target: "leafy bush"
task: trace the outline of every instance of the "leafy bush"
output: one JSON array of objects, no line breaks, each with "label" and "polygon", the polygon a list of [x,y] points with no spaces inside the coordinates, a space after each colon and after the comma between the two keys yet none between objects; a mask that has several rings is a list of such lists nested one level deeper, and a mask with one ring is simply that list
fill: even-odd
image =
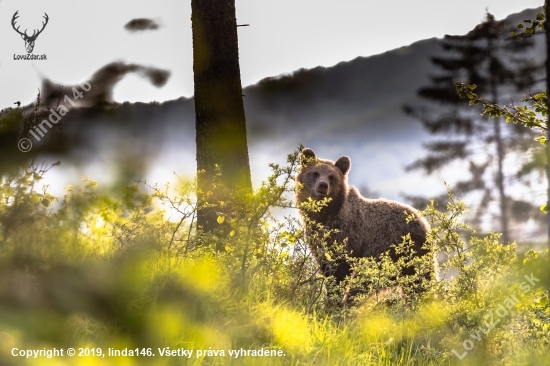
[{"label": "leafy bush", "polygon": [[[174,188],[143,183],[123,189],[118,197],[101,192],[91,180],[67,189],[64,197],[56,198],[37,186],[50,167],[29,167],[3,176],[0,185],[0,363],[4,365],[46,364],[149,365],[262,365],[294,364],[315,365],[359,365],[536,364],[548,358],[549,339],[548,273],[550,253],[531,251],[518,259],[515,244],[501,244],[497,232],[480,238],[462,221],[467,207],[450,193],[447,208],[441,212],[431,203],[423,213],[432,226],[428,242],[433,252],[446,259],[440,266],[447,279],[428,280],[422,275],[433,263],[432,255],[414,263],[407,236],[395,248],[405,254],[402,262],[394,263],[386,255],[379,259],[362,259],[353,261],[355,274],[341,289],[364,288],[353,307],[340,306],[330,290],[331,278],[323,278],[307,244],[303,224],[293,216],[275,215],[277,208],[291,209],[299,151],[289,155],[287,166],[272,165],[273,175],[251,196],[234,196],[224,212],[218,212],[219,232],[203,233],[196,226],[196,183],[182,181]],[[67,348],[94,350],[95,356],[27,359],[12,356],[12,350]],[[103,355],[116,350],[139,350],[141,356],[97,356],[100,349]],[[400,268],[415,265],[417,276],[400,277]],[[337,260],[345,252],[326,252],[329,260]],[[489,330],[490,313],[499,323]],[[177,349],[181,356],[160,356]],[[414,286],[423,286],[424,292],[412,291]],[[325,237],[317,242],[327,250]],[[275,355],[254,356],[267,350]],[[194,351],[189,359],[182,351]]]}]

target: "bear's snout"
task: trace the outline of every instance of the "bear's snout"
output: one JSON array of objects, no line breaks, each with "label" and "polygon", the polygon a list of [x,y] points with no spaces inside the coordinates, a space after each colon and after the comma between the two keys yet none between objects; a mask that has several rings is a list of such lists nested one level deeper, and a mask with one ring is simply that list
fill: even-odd
[{"label": "bear's snout", "polygon": [[317,186],[317,194],[321,196],[327,196],[329,192],[329,184],[326,182],[319,182]]}]

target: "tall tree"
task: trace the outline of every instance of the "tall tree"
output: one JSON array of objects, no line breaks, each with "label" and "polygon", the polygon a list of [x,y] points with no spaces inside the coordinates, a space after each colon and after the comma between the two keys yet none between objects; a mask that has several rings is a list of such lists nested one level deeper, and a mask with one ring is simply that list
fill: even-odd
[{"label": "tall tree", "polygon": [[[523,22],[527,24],[518,24],[517,28],[525,31],[520,34],[523,38],[524,34],[528,36],[536,34],[537,28],[538,28],[545,33],[546,53],[545,67],[546,77],[546,113],[547,113],[545,126],[546,130],[545,155],[545,160],[542,165],[546,176],[547,184],[547,199],[545,209],[547,216],[547,226],[548,242],[550,246],[550,142],[550,131],[547,126],[550,126],[550,114],[548,114],[548,105],[550,105],[549,93],[550,89],[550,80],[548,76],[550,75],[550,37],[547,30],[550,29],[550,22],[548,18],[548,0],[545,0],[543,8],[543,12],[538,14],[534,20],[528,19]],[[529,126],[529,119],[522,120],[520,117],[517,122]],[[507,115],[507,111],[504,107],[501,111],[501,115]],[[540,162],[534,162],[533,166],[540,168]],[[512,37],[516,36],[516,32],[511,32]],[[515,114],[511,114],[512,120]]]},{"label": "tall tree", "polygon": [[408,169],[421,169],[429,174],[457,160],[469,161],[471,178],[460,182],[455,187],[456,192],[465,193],[476,191],[483,192],[476,217],[479,220],[487,205],[494,200],[492,193],[495,189],[498,193],[499,220],[504,241],[509,241],[509,198],[506,193],[506,179],[503,168],[505,157],[511,146],[506,140],[525,131],[513,125],[504,125],[501,120],[496,119],[491,123],[483,119],[457,96],[454,84],[459,81],[477,85],[479,89],[489,95],[495,103],[513,89],[521,89],[532,84],[536,66],[522,60],[521,67],[518,61],[533,43],[529,42],[513,42],[508,39],[508,25],[503,21],[498,21],[487,12],[485,21],[464,36],[445,36],[442,47],[449,55],[445,57],[432,57],[432,63],[442,72],[431,77],[432,85],[421,88],[418,92],[419,96],[434,103],[429,106],[404,106],[405,112],[420,119],[424,127],[432,134],[442,136],[438,139],[425,145],[428,151],[427,156],[414,162]]},{"label": "tall tree", "polygon": [[[199,198],[199,204],[207,203],[212,206],[199,208],[197,223],[206,231],[212,231],[216,226],[216,210],[220,208],[220,203],[228,200],[228,193],[240,191],[248,191],[252,190],[247,142],[245,113],[243,104],[239,62],[235,0],[218,1],[214,0],[192,0],[193,59],[196,124],[197,161]],[[222,174],[216,179],[218,173]]]},{"label": "tall tree", "polygon": [[[548,0],[545,0],[544,7],[544,28],[546,35],[546,82],[547,102],[547,106],[550,105],[550,99],[548,98],[550,95],[550,37],[547,30],[550,29],[550,23],[548,15]],[[550,246],[550,144],[547,142],[546,149],[546,175],[548,184],[547,191],[547,205],[546,203],[547,211],[548,235],[549,244]],[[547,141],[550,141],[550,130],[547,129]],[[548,114],[547,119],[547,126],[550,126],[550,114]]]}]

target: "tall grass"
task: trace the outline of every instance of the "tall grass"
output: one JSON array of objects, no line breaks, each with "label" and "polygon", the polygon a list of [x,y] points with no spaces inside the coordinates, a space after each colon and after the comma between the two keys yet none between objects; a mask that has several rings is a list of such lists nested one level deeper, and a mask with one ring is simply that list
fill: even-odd
[{"label": "tall grass", "polygon": [[[351,308],[337,304],[326,289],[331,280],[322,276],[307,246],[302,223],[292,217],[278,218],[271,215],[271,208],[292,206],[293,177],[298,163],[298,151],[288,156],[288,166],[272,165],[273,174],[253,196],[236,197],[225,212],[219,212],[220,232],[205,234],[196,228],[196,188],[193,182],[182,182],[174,188],[142,184],[121,189],[119,196],[104,194],[89,180],[76,187],[68,187],[64,197],[53,197],[37,187],[49,168],[31,166],[3,176],[0,185],[0,365],[404,365],[541,365],[548,360],[550,308],[548,304],[549,253],[532,251],[517,256],[515,244],[501,243],[496,232],[480,238],[462,221],[467,207],[449,193],[449,205],[440,211],[430,204],[423,213],[432,225],[429,247],[447,258],[440,271],[455,270],[457,277],[427,282],[423,293],[409,292],[407,297],[391,296],[375,299],[380,288],[372,287]],[[416,278],[399,278],[397,266],[384,258],[374,261],[366,260],[355,263],[359,279],[381,278],[386,285],[405,288]],[[17,350],[64,349],[71,348],[95,349],[96,356],[22,358],[11,356]],[[97,356],[100,348],[103,355],[112,350],[139,350],[140,356]],[[180,356],[160,356],[161,352],[180,350]],[[500,322],[489,330],[490,314]],[[433,265],[431,257],[416,265]],[[527,277],[537,280],[526,290]],[[256,356],[267,349],[274,356]],[[193,351],[191,357],[182,354],[183,350]],[[407,237],[400,247],[407,250]]]}]

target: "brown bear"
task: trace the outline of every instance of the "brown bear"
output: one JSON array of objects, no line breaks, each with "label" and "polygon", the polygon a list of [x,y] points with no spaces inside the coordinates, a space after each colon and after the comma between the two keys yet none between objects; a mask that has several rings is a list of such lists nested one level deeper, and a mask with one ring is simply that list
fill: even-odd
[{"label": "brown bear", "polygon": [[[325,228],[335,230],[326,241],[327,247],[335,242],[344,244],[344,250],[351,257],[377,257],[390,249],[390,256],[395,261],[399,257],[392,249],[392,244],[400,244],[409,232],[414,245],[415,255],[421,256],[427,254],[429,250],[423,247],[430,227],[414,208],[405,204],[384,199],[368,199],[363,197],[355,187],[348,186],[347,177],[351,167],[351,159],[344,155],[334,162],[330,160],[318,159],[312,149],[306,148],[302,150],[302,163],[296,178],[298,184],[296,199],[301,214],[306,220],[306,232],[308,243],[318,262],[325,276],[334,276],[338,284],[351,274],[351,265],[344,259],[333,261],[318,246],[311,238],[315,236],[312,231],[320,231],[320,226],[313,226],[307,222],[319,223]],[[317,212],[305,210],[302,205],[310,199],[318,201],[329,197],[329,202]],[[403,270],[403,274],[414,274],[415,268],[408,267]],[[407,215],[414,215],[414,220],[407,222]],[[432,274],[428,273],[424,276],[429,279]]]}]

